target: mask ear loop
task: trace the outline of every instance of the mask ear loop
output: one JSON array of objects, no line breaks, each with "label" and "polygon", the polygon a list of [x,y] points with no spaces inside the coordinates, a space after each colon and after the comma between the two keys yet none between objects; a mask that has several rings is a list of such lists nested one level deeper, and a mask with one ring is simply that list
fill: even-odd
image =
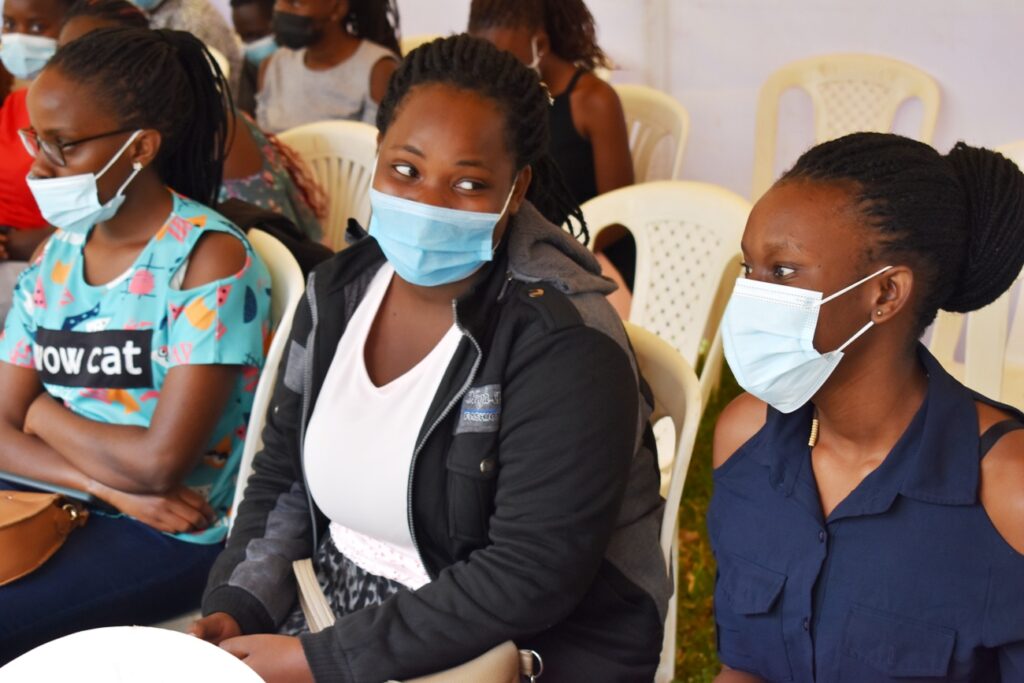
[{"label": "mask ear loop", "polygon": [[[503,207],[495,224],[505,215],[511,200],[516,188],[516,185],[520,176],[520,172],[517,172],[516,176],[514,177],[512,185]],[[491,252],[492,260],[504,239],[504,238],[494,245]]]},{"label": "mask ear loop", "polygon": [[820,306],[856,288],[877,276],[893,268],[891,265],[885,267],[870,275],[842,289],[823,299],[819,303]]},{"label": "mask ear loop", "polygon": [[[872,274],[821,300],[819,305],[824,304],[852,290],[892,268],[891,265],[883,268]],[[870,321],[838,348],[835,352],[841,353],[876,324],[873,320],[868,320]]]},{"label": "mask ear loop", "polygon": [[[118,151],[95,177],[98,180],[105,174],[127,149],[138,137],[143,131],[140,129],[134,132]],[[127,183],[120,188],[123,190]],[[137,169],[136,172],[142,169]]]}]

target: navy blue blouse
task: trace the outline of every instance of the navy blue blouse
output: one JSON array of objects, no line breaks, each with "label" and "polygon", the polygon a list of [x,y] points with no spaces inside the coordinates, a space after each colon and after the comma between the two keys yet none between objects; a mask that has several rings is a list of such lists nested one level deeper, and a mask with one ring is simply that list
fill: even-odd
[{"label": "navy blue blouse", "polygon": [[[813,409],[810,404],[788,416],[769,408],[766,425],[714,473],[715,488],[708,514],[709,534],[718,565],[715,598],[719,659],[726,665],[777,682],[867,683],[945,681],[979,683],[1024,683],[1024,558],[999,535],[978,499],[981,445],[975,399],[987,401],[961,385],[922,347],[919,355],[929,377],[926,400],[885,461],[824,519],[807,444]],[[1024,413],[999,405],[1022,421]]]}]

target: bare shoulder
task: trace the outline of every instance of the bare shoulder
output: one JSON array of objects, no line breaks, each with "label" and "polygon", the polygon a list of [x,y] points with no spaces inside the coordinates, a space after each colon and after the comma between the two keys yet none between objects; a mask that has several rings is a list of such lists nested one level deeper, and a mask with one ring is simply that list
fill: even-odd
[{"label": "bare shoulder", "polygon": [[579,102],[596,113],[605,116],[616,115],[623,116],[621,102],[614,88],[608,83],[589,71],[581,76],[573,94],[579,98]]},{"label": "bare shoulder", "polygon": [[[1024,430],[1017,430],[1005,434],[986,455],[981,464],[980,500],[993,525],[1006,542],[1018,552],[1024,555]],[[1012,417],[988,405],[978,404],[979,428],[982,433],[994,424]]]},{"label": "bare shoulder", "polygon": [[392,56],[384,56],[377,61],[372,68],[370,78],[370,95],[373,100],[379,104],[382,101],[387,89],[388,84],[392,76],[397,69],[398,63]]},{"label": "bare shoulder", "polygon": [[767,403],[747,393],[743,393],[727,405],[720,415],[716,424],[713,445],[713,466],[717,468],[724,464],[731,456],[763,427],[767,418]]},{"label": "bare shoulder", "polygon": [[237,274],[244,268],[247,257],[246,250],[238,236],[224,232],[210,231],[200,237],[192,251],[182,287],[184,289],[191,289],[218,280],[230,277]]}]

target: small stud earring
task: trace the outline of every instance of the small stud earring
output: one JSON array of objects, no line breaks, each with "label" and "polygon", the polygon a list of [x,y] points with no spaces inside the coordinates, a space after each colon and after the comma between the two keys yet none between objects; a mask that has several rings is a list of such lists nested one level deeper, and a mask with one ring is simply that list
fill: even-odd
[{"label": "small stud earring", "polygon": [[876,316],[880,316],[879,317],[883,315],[883,311],[880,309],[876,311]]},{"label": "small stud earring", "polygon": [[143,166],[140,161],[135,161],[132,166],[133,170],[138,171],[142,170]]}]

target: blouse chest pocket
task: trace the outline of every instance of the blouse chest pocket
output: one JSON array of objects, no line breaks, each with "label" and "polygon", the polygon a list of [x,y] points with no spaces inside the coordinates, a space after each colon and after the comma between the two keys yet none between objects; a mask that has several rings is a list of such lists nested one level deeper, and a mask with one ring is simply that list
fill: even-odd
[{"label": "blouse chest pocket", "polygon": [[947,681],[957,633],[952,629],[919,622],[911,619],[861,606],[854,605],[847,617],[840,648],[838,669],[841,681],[846,683],[898,681],[912,678],[917,683]]},{"label": "blouse chest pocket", "polygon": [[719,559],[719,575],[715,591],[715,610],[720,658],[724,664],[758,674],[774,682],[790,681],[792,677],[790,665],[784,642],[781,609],[782,593],[787,576],[732,554],[723,554]]},{"label": "blouse chest pocket", "polygon": [[489,519],[494,509],[494,502],[498,472],[497,434],[464,434],[456,437],[453,441],[447,457],[447,507],[449,532],[452,538],[466,542],[478,547],[485,545],[488,537]]}]

